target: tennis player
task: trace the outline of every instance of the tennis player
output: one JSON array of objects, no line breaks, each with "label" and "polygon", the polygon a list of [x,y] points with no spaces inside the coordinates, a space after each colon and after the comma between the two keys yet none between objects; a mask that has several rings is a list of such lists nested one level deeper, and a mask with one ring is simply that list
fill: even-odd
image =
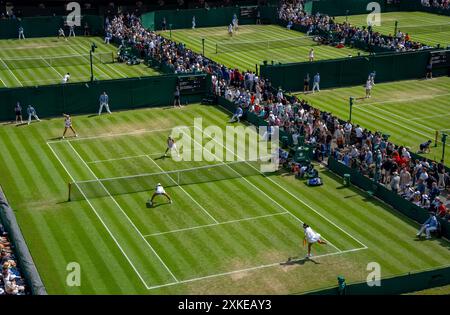
[{"label": "tennis player", "polygon": [[233,27],[231,23],[230,23],[228,27],[228,33],[231,37],[233,34]]},{"label": "tennis player", "polygon": [[60,37],[64,37],[67,41],[67,39],[64,32],[63,28],[59,28],[58,33],[58,40]]},{"label": "tennis player", "polygon": [[314,53],[314,49],[312,48],[311,47],[309,54],[309,61],[312,62],[313,62],[315,57]]},{"label": "tennis player", "polygon": [[149,206],[153,206],[153,201],[156,196],[163,195],[167,198],[170,204],[172,204],[172,200],[168,194],[165,191],[163,187],[159,182],[156,186],[155,191],[152,196],[151,198],[148,202]]},{"label": "tennis player", "polygon": [[195,29],[196,27],[196,19],[194,15],[192,18],[192,29]]},{"label": "tennis player", "polygon": [[62,83],[68,83],[70,79],[70,73],[67,73],[63,76]]},{"label": "tennis player", "polygon": [[373,87],[372,82],[370,78],[368,78],[366,82],[365,88],[366,92],[366,94],[365,98],[369,98],[371,97],[371,93],[372,87]]},{"label": "tennis player", "polygon": [[171,153],[173,149],[174,150],[176,151],[178,156],[179,156],[179,151],[178,153],[177,147],[175,141],[172,137],[169,136],[167,140],[167,148],[164,154],[164,156],[167,156],[167,152],[170,151]]},{"label": "tennis player", "polygon": [[78,137],[78,135],[74,129],[72,125],[72,123],[70,115],[67,114],[63,114],[63,115],[65,118],[65,127],[62,138],[63,140],[65,137],[65,135],[68,129],[72,129],[70,130],[74,133],[75,137]]},{"label": "tennis player", "polygon": [[305,223],[304,222],[303,227],[305,236],[304,238],[303,245],[305,246],[307,242],[308,246],[308,252],[306,258],[312,257],[311,252],[311,248],[314,243],[323,244],[327,244],[325,241],[321,240],[321,235],[312,230],[310,226]]}]

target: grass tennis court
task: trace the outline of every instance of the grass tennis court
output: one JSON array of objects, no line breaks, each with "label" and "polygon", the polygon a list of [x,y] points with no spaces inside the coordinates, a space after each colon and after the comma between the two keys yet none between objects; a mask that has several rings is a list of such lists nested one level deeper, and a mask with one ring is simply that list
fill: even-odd
[{"label": "grass tennis court", "polygon": [[[434,14],[423,12],[390,12],[388,13],[381,13],[381,26],[374,26],[375,30],[380,32],[385,35],[394,34],[395,26],[395,21],[398,21],[398,30],[409,34],[412,40],[421,42],[430,45],[440,44],[443,48],[450,44],[450,17],[442,15]],[[358,26],[367,26],[367,14],[357,15],[348,16],[348,21],[352,24]],[[336,17],[336,21],[343,22],[346,20],[346,16]]]},{"label": "grass tennis court", "polygon": [[[238,32],[231,37],[228,34],[226,26],[205,28],[172,30],[172,40],[186,44],[186,47],[190,48],[196,52],[202,53],[202,38],[205,38],[205,56],[225,65],[232,68],[237,68],[244,71],[255,69],[256,64],[262,64],[264,60],[283,63],[308,61],[309,50],[314,47],[316,60],[331,59],[345,57],[349,55],[356,56],[358,53],[365,54],[365,52],[360,50],[347,48],[336,48],[331,46],[319,45],[310,38],[305,38],[306,34],[292,30],[290,31],[280,26],[274,25],[244,25],[239,27]],[[158,33],[170,39],[170,31],[162,31]],[[216,43],[218,46],[218,53],[216,53]]]},{"label": "grass tennis court", "polygon": [[[180,294],[187,293],[230,294],[249,293],[270,294],[297,293],[335,285],[337,275],[343,274],[348,281],[365,281],[367,263],[374,261],[381,265],[382,276],[390,276],[447,265],[450,258],[449,245],[445,240],[417,241],[415,235],[418,225],[352,187],[343,187],[341,179],[323,168],[320,172],[325,185],[313,188],[285,173],[263,175],[259,172],[246,176],[239,174],[225,178],[218,173],[209,174],[210,181],[171,186],[166,189],[175,202],[170,205],[160,198],[155,208],[146,208],[145,203],[153,190],[122,194],[108,194],[77,201],[67,201],[69,182],[170,171],[216,164],[218,162],[178,162],[161,156],[165,149],[165,141],[173,126],[185,125],[197,144],[209,142],[209,138],[194,138],[193,118],[202,117],[204,127],[214,125],[225,128],[229,113],[217,107],[195,104],[180,109],[160,108],[120,112],[102,116],[77,116],[72,119],[80,137],[60,140],[63,120],[57,118],[18,127],[8,123],[0,125],[0,156],[2,184],[17,217],[34,260],[49,294],[84,294]],[[304,257],[306,250],[300,245],[303,237],[300,222],[309,222],[330,244],[312,249],[316,257],[308,261],[300,259],[288,262],[288,257]],[[72,261],[81,265],[81,287],[66,286],[67,265]],[[218,165],[222,172],[228,169],[227,165]]]},{"label": "grass tennis court", "polygon": [[[409,146],[413,152],[417,152],[420,144],[430,139],[433,143],[430,153],[422,155],[439,162],[442,155],[442,144],[439,137],[438,146],[434,148],[435,132],[445,130],[449,133],[450,119],[450,105],[448,101],[450,94],[450,77],[441,77],[430,80],[415,80],[376,84],[372,91],[372,97],[364,100],[365,92],[364,86],[325,90],[315,94],[297,94],[301,98],[307,99],[312,106],[332,113],[345,120],[349,118],[349,96],[357,97],[352,112],[352,121],[359,124],[363,127],[373,131],[377,130],[390,135],[389,140],[396,144]],[[450,164],[449,142],[447,141],[445,164]]]},{"label": "grass tennis court", "polygon": [[93,70],[95,80],[117,79],[130,77],[149,76],[158,74],[155,70],[148,67],[143,64],[130,66],[113,60],[117,54],[117,47],[113,45],[106,45],[100,37],[82,37],[70,38],[66,41],[55,37],[49,38],[35,38],[23,40],[12,39],[6,40],[0,40],[0,87],[15,87],[54,84],[62,83],[62,76],[69,72],[71,76],[70,82],[90,81],[90,70],[89,51],[92,43],[96,44],[97,48],[95,54]]}]

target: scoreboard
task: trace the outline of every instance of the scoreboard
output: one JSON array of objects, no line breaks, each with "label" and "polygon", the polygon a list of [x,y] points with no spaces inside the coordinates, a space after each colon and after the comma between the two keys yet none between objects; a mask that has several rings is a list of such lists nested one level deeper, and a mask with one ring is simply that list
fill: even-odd
[{"label": "scoreboard", "polygon": [[443,68],[450,67],[450,50],[445,50],[447,51],[434,51],[430,52],[430,61],[433,66],[433,68]]},{"label": "scoreboard", "polygon": [[179,76],[178,79],[178,85],[180,89],[180,93],[185,95],[188,94],[204,94],[206,91],[206,75],[190,75],[188,76]]}]

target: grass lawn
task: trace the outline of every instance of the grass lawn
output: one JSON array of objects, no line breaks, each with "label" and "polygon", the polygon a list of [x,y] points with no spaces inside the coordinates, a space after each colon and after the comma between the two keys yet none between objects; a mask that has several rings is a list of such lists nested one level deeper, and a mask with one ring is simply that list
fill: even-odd
[{"label": "grass lawn", "polygon": [[[442,15],[434,14],[423,12],[390,12],[381,14],[381,26],[374,26],[374,29],[386,35],[390,34],[394,34],[395,26],[395,21],[398,21],[398,29],[410,35],[411,39],[417,41],[430,45],[441,44],[441,47],[445,47],[450,44],[450,17]],[[359,26],[367,26],[367,14],[355,15],[348,16],[348,20],[351,24]],[[339,22],[345,21],[346,17],[344,16],[340,16],[335,18]]]},{"label": "grass lawn", "polygon": [[450,295],[450,285],[445,286],[439,287],[438,287],[410,293],[407,295]]},{"label": "grass lawn", "polygon": [[[357,97],[352,112],[352,121],[372,131],[379,131],[392,136],[388,139],[396,144],[409,146],[414,152],[418,151],[419,145],[429,139],[434,141],[430,153],[423,155],[436,161],[440,160],[442,156],[442,143],[439,136],[438,146],[434,147],[435,134],[436,130],[446,130],[450,134],[450,105],[448,101],[450,94],[450,77],[441,77],[430,80],[415,80],[376,84],[372,91],[372,97],[364,100],[365,90],[362,86],[325,90],[315,94],[307,94],[299,93],[298,96],[307,100],[313,106],[332,113],[345,120],[349,119],[349,96]],[[445,161],[446,165],[450,165],[450,142],[447,140]]]},{"label": "grass lawn", "polygon": [[[204,126],[214,125],[224,129],[230,114],[215,106],[192,104],[181,109],[159,108],[119,112],[101,116],[77,116],[72,119],[80,137],[60,140],[63,122],[61,117],[18,127],[7,122],[0,127],[0,182],[15,212],[25,238],[48,292],[54,294],[277,294],[298,293],[335,285],[337,275],[344,275],[349,282],[366,280],[368,262],[378,262],[385,277],[447,265],[450,259],[449,243],[444,240],[419,241],[414,237],[419,225],[353,187],[343,187],[341,179],[325,169],[320,170],[325,185],[313,188],[287,174],[256,174],[213,181],[174,185],[165,189],[175,201],[170,205],[161,197],[154,208],[146,208],[145,204],[158,178],[148,182],[148,191],[113,195],[105,188],[104,195],[77,201],[67,201],[69,182],[160,172],[202,166],[213,162],[177,162],[169,158],[161,158],[167,136],[173,126],[184,125],[193,135],[193,118],[202,117]],[[307,222],[328,241],[328,245],[314,247],[312,260],[304,260],[305,249],[302,245],[301,222]],[[67,266],[72,261],[81,265],[81,287],[66,286]],[[193,141],[204,144],[211,140],[201,136]],[[219,172],[210,174],[210,178],[222,178]],[[214,154],[224,150],[219,144]],[[190,176],[200,176],[205,171],[199,171]],[[219,166],[223,173],[228,164]],[[289,257],[301,258],[288,261]]]},{"label": "grass lawn", "polygon": [[[95,43],[97,47],[95,55],[110,55],[108,63],[94,63],[93,71],[95,79],[102,80],[157,75],[158,72],[142,64],[131,66],[116,62],[112,63],[112,54],[116,55],[117,47],[113,45],[106,45],[100,37],[84,37],[80,36],[75,38],[70,37],[67,41],[53,37],[45,38],[35,38],[23,40],[14,39],[0,40],[0,87],[15,87],[54,84],[60,83],[64,74],[69,72],[71,76],[71,82],[90,81],[89,51],[92,43]],[[71,57],[61,59],[64,55]],[[35,58],[30,60],[26,58]]]},{"label": "grass lawn", "polygon": [[[227,27],[215,27],[205,28],[172,30],[172,40],[185,43],[187,47],[199,53],[202,53],[202,38],[205,38],[205,55],[210,58],[229,67],[236,68],[243,70],[254,70],[256,64],[262,64],[264,60],[284,63],[308,61],[309,49],[314,48],[316,60],[340,58],[350,55],[356,56],[358,52],[365,55],[365,52],[357,49],[343,48],[339,49],[331,46],[319,46],[312,40],[308,38],[301,41],[303,43],[293,47],[277,48],[277,45],[271,43],[269,47],[266,41],[280,40],[305,37],[306,34],[292,30],[290,31],[280,26],[274,25],[244,25],[239,27],[238,33],[230,37],[227,32]],[[237,48],[231,52],[220,52],[220,44],[241,43],[246,46],[254,46],[254,48],[241,51]],[[170,31],[160,31],[159,33],[168,38],[170,37]],[[216,44],[219,44],[219,52],[216,54]],[[262,42],[257,44],[251,43],[256,41],[256,42]],[[285,43],[279,43],[280,47]]]}]

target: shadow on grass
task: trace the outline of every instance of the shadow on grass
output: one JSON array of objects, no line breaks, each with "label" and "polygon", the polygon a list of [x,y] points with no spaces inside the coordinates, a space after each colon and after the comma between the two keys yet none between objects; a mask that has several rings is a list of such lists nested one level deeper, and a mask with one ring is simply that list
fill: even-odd
[{"label": "shadow on grass", "polygon": [[306,258],[308,257],[302,258],[293,258],[289,257],[287,261],[279,264],[283,266],[298,265],[303,265],[308,262],[310,262],[314,264],[321,264],[312,258]]}]

